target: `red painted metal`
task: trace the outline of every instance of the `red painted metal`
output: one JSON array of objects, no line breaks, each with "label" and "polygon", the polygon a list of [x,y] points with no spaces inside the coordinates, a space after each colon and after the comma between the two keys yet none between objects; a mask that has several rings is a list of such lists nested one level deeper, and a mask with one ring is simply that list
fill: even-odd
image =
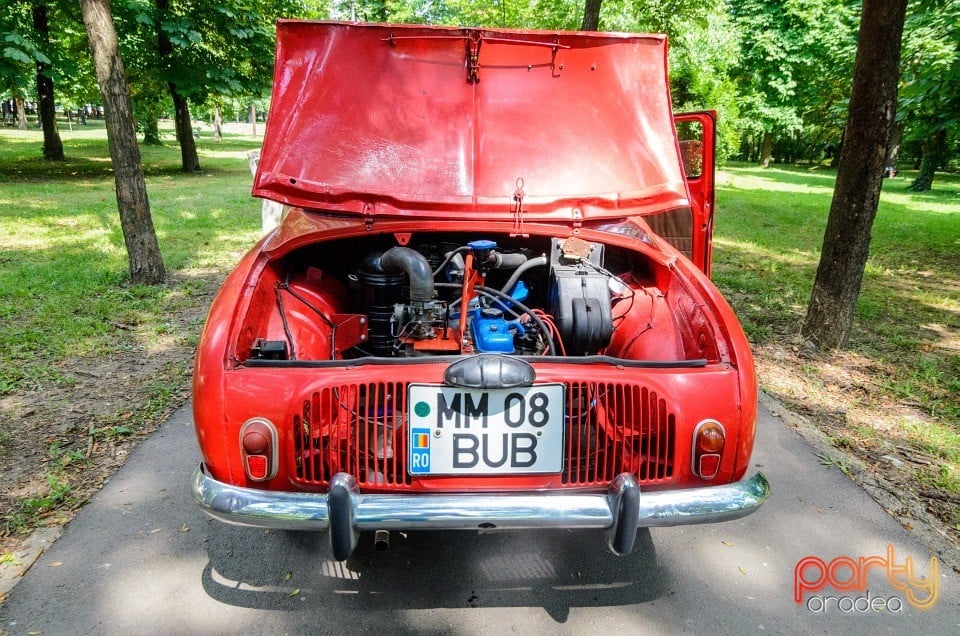
[{"label": "red painted metal", "polygon": [[[357,385],[336,384],[311,392],[291,421],[295,455],[292,481],[304,487],[328,486],[330,477],[340,471],[355,475],[359,484],[367,490],[420,489],[425,484],[407,472],[408,448],[403,426],[408,382],[368,382]],[[669,483],[677,466],[676,417],[655,391],[633,383],[569,382],[567,386],[567,403],[565,409],[565,434],[564,466],[559,482],[550,485],[560,488],[604,487],[623,471],[634,473],[643,486]],[[486,483],[511,484],[513,479],[483,477]]]},{"label": "red painted metal", "polygon": [[335,326],[333,330],[334,340],[334,350],[338,356],[345,351],[355,346],[366,342],[368,337],[368,324],[365,316],[354,314],[333,314],[330,317]]},{"label": "red painted metal", "polygon": [[[503,219],[515,216],[518,179],[523,179],[523,217],[568,221],[577,209],[583,220],[621,217],[689,205],[672,120],[666,66],[667,45],[665,36],[489,30],[392,25],[358,25],[280,21],[271,109],[253,194],[291,205],[373,215],[437,217],[469,213],[475,218]],[[465,67],[476,54],[476,81],[465,81]],[[464,50],[467,43],[479,43],[478,52]]]},{"label": "red painted metal", "polygon": [[[685,179],[667,91],[665,38],[658,36],[475,30],[429,27],[280,22],[273,103],[254,194],[294,205],[280,227],[244,256],[215,299],[200,340],[194,376],[194,416],[204,464],[214,478],[232,484],[272,490],[325,491],[332,472],[350,472],[365,491],[398,492],[604,490],[619,472],[631,471],[646,490],[725,484],[742,478],[748,467],[754,439],[757,387],[749,346],[733,312],[709,279],[713,204],[713,117],[709,113],[677,118],[702,124],[705,169],[700,177]],[[365,252],[465,236],[542,244],[572,236],[618,250],[632,269],[618,274],[627,289],[613,307],[614,332],[602,353],[624,365],[542,357],[533,361],[538,382],[565,384],[567,391],[563,471],[553,475],[415,477],[406,472],[406,387],[411,383],[441,383],[450,361],[434,354],[460,353],[460,335],[452,328],[439,328],[437,338],[409,342],[416,354],[401,365],[372,361],[351,365],[335,362],[366,334],[348,277],[335,267]],[[248,480],[239,438],[242,425],[255,416],[275,424],[280,463],[274,478],[256,483]],[[654,236],[643,216],[685,207],[693,210],[693,259],[689,260]],[[705,482],[692,471],[694,428],[707,418],[722,422],[726,435],[715,478]],[[287,340],[296,341],[296,365],[250,364],[254,340]],[[469,266],[462,289],[468,297],[482,281]],[[633,359],[669,364],[642,368],[626,364]]]},{"label": "red painted metal", "polygon": [[687,179],[693,216],[692,259],[709,277],[711,272],[712,238],[713,230],[715,171],[715,147],[716,113],[712,111],[677,114],[674,118],[676,123],[697,123],[701,126],[702,136],[699,143],[701,172],[695,176],[688,175]]}]

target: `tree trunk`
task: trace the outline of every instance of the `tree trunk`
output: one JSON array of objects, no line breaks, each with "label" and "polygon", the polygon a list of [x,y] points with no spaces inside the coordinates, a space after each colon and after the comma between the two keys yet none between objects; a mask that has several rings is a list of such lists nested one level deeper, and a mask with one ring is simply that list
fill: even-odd
[{"label": "tree trunk", "polygon": [[149,115],[142,121],[144,132],[144,144],[147,145],[157,146],[162,145],[160,137],[158,121],[156,117]]},{"label": "tree trunk", "polygon": [[221,110],[219,106],[215,106],[215,111],[213,124],[215,133],[215,141],[219,142],[222,141],[222,135],[223,121],[222,114]]},{"label": "tree trunk", "polygon": [[252,128],[252,135],[256,136],[257,132],[256,117],[257,113],[255,104],[251,104],[249,117]]},{"label": "tree trunk", "polygon": [[27,130],[27,123],[25,105],[25,100],[21,97],[18,96],[14,98],[17,111],[18,129],[23,130]]},{"label": "tree trunk", "polygon": [[842,149],[842,140],[841,145],[836,147],[831,151],[830,164],[830,168],[837,168],[839,164],[839,160]]},{"label": "tree trunk", "polygon": [[[168,82],[168,86],[175,110],[175,126],[176,136],[181,149],[182,171],[187,172],[196,172],[200,170],[200,163],[196,148],[188,102],[185,96],[180,93],[173,82]],[[157,33],[158,51],[162,60],[169,60],[173,54],[173,47],[166,33],[162,28],[161,23],[169,11],[169,5],[168,0],[156,0],[156,6],[160,15],[157,25]]]},{"label": "tree trunk", "polygon": [[153,226],[132,113],[130,95],[118,46],[118,40],[108,0],[80,0],[83,17],[91,48],[94,66],[104,108],[108,141],[115,177],[116,193],[121,224],[129,260],[131,282],[138,284],[161,284],[165,278],[165,270]]},{"label": "tree trunk", "polygon": [[892,168],[895,172],[898,160],[900,148],[902,141],[904,130],[904,126],[902,122],[895,122],[891,128],[890,135],[887,145],[884,164],[886,168]]},{"label": "tree trunk", "polygon": [[946,137],[947,129],[940,129],[924,141],[919,168],[919,174],[909,187],[910,190],[921,192],[930,190],[935,176],[935,172],[942,167],[946,159],[947,152]]},{"label": "tree trunk", "polygon": [[773,133],[769,131],[765,131],[763,137],[761,147],[759,160],[761,167],[767,168],[771,161],[773,142]]},{"label": "tree trunk", "polygon": [[581,26],[581,31],[597,31],[599,28],[599,18],[602,0],[585,0],[584,14]]},{"label": "tree trunk", "polygon": [[749,135],[746,145],[745,159],[750,162],[755,162],[758,157],[758,147],[756,143],[756,139],[753,135]]},{"label": "tree trunk", "polygon": [[192,120],[187,99],[178,93],[175,87],[171,82],[169,88],[175,109],[175,123],[176,135],[181,149],[182,171],[187,172],[196,172],[201,169],[193,132]]},{"label": "tree trunk", "polygon": [[[36,65],[36,78],[38,97],[39,117],[44,136],[43,155],[45,159],[60,161],[65,160],[62,141],[59,134],[56,119],[56,110],[53,79],[48,75],[48,65],[38,61]],[[36,2],[32,8],[33,25],[42,48],[49,53],[49,31],[47,14],[48,10],[47,6],[41,2]]]},{"label": "tree trunk", "polygon": [[871,230],[878,206],[887,145],[896,110],[902,36],[907,0],[864,0],[862,10],[849,111],[833,197],[824,238],[821,256],[806,317],[801,330],[802,335],[822,350],[845,346],[849,336],[869,249]]}]

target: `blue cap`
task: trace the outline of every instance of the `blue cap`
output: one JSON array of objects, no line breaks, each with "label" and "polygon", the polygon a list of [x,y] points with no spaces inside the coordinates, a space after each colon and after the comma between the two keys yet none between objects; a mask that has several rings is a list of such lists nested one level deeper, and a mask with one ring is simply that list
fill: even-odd
[{"label": "blue cap", "polygon": [[475,251],[480,250],[490,250],[497,247],[497,242],[490,240],[476,240],[468,243],[468,247]]}]

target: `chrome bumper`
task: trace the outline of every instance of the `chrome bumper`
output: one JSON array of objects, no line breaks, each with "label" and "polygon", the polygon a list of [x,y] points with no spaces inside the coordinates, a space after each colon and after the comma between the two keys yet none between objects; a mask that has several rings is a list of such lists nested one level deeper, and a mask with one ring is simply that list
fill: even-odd
[{"label": "chrome bumper", "polygon": [[608,529],[610,548],[617,554],[630,553],[638,527],[672,526],[721,522],[740,518],[755,512],[769,496],[770,484],[761,473],[736,483],[719,486],[641,493],[634,477],[626,472],[616,478],[607,494],[557,493],[518,494],[469,493],[449,494],[363,494],[351,476],[340,472],[332,478],[329,493],[278,492],[243,488],[219,482],[206,473],[202,465],[193,474],[192,489],[194,500],[210,516],[230,524],[290,530],[329,530],[335,558],[345,559],[355,546],[358,532],[366,530],[450,530],[556,528],[585,528]]}]

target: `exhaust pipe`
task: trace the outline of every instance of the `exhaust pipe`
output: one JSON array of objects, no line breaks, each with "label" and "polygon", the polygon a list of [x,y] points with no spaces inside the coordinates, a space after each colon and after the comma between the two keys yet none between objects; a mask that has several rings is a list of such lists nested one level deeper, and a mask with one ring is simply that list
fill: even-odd
[{"label": "exhaust pipe", "polygon": [[389,548],[390,540],[390,532],[387,530],[377,530],[375,533],[374,542],[374,546],[377,551],[385,551]]}]

